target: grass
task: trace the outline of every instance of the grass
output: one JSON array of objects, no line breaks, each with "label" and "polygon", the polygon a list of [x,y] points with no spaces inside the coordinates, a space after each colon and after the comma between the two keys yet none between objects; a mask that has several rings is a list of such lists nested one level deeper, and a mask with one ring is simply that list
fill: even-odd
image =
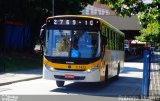
[{"label": "grass", "polygon": [[28,70],[42,68],[42,56],[34,54],[30,54],[18,53],[11,53],[13,54],[9,54],[1,56],[0,57],[0,71],[6,72],[19,71],[24,70]]}]

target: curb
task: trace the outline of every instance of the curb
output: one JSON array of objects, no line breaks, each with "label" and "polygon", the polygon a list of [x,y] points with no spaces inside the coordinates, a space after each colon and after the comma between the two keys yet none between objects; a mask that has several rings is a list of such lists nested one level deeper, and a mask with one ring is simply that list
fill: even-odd
[{"label": "curb", "polygon": [[25,81],[34,80],[35,79],[39,79],[43,77],[41,76],[37,76],[39,77],[36,77],[24,79],[12,81],[3,83],[0,83],[0,86],[7,85],[14,83]]}]

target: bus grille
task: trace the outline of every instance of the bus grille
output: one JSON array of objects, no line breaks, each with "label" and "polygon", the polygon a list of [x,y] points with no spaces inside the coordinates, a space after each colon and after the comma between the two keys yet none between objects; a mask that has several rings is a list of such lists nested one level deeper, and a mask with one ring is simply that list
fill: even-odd
[{"label": "bus grille", "polygon": [[86,70],[82,70],[70,69],[60,69],[56,68],[54,69],[59,70],[72,71],[84,71]]}]

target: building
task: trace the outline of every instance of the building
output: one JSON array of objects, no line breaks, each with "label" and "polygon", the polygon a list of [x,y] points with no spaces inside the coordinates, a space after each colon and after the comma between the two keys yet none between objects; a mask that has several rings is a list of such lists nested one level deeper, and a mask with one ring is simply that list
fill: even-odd
[{"label": "building", "polygon": [[92,16],[97,15],[115,15],[115,12],[109,9],[109,7],[107,5],[101,4],[97,2],[93,2],[95,3],[92,5],[87,5],[86,8],[82,11],[82,15],[94,15]]},{"label": "building", "polygon": [[136,15],[129,17],[124,17],[116,16],[116,13],[114,11],[110,10],[108,6],[104,4],[99,4],[98,2],[94,2],[94,4],[93,5],[89,5],[82,11],[82,15],[88,15],[92,16],[99,17],[105,20],[123,32],[124,32],[126,37],[125,38],[129,40],[131,40],[135,39],[135,36],[139,36],[140,35],[139,31],[141,28],[141,27],[138,22],[138,19]]}]

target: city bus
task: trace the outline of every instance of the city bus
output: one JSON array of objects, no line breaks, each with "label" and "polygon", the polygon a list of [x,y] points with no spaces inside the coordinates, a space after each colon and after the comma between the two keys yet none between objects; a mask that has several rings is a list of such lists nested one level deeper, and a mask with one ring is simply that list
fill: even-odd
[{"label": "city bus", "polygon": [[107,22],[100,18],[88,16],[76,15],[64,15],[58,16],[48,17],[40,32],[41,39],[43,39],[44,54],[43,57],[43,78],[50,80],[56,80],[57,87],[63,87],[65,82],[65,81],[82,82],[98,82],[102,83],[113,77],[118,78],[120,72],[120,68],[123,67],[124,61],[124,34],[119,30]]}]

